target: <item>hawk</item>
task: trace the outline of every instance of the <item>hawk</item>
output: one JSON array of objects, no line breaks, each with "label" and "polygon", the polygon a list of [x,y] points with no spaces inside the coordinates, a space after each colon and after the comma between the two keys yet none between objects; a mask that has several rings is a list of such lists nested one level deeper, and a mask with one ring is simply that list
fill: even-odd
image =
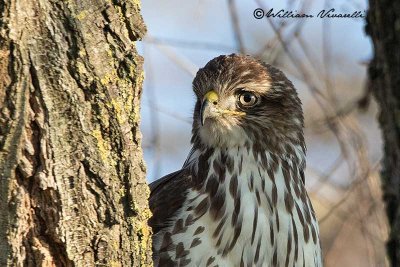
[{"label": "hawk", "polygon": [[153,256],[155,266],[322,266],[318,225],[312,205],[306,191],[304,176],[306,145],[303,134],[303,116],[301,102],[293,85],[280,70],[248,56],[232,54],[214,58],[198,71],[193,82],[193,89],[197,97],[194,111],[191,143],[192,149],[182,169],[151,183],[150,207],[153,213],[149,223],[153,230]]}]

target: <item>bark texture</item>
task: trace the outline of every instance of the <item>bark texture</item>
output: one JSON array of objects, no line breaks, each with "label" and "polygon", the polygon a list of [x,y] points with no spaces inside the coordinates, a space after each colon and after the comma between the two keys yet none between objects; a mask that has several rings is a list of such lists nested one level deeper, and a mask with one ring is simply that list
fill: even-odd
[{"label": "bark texture", "polygon": [[387,0],[370,0],[370,9],[368,13],[367,30],[372,39],[374,47],[374,56],[369,68],[369,74],[371,85],[371,89],[380,107],[379,121],[381,126],[384,143],[384,157],[382,162],[383,168],[381,173],[384,198],[389,224],[391,228],[389,238],[387,242],[387,253],[392,266],[400,266],[400,2]]},{"label": "bark texture", "polygon": [[143,80],[142,59],[136,52],[135,42],[141,38],[145,31],[138,0],[65,0],[0,0],[0,266],[151,266],[150,231],[146,221],[150,215],[147,201],[149,192],[145,179],[139,128],[139,102]]}]

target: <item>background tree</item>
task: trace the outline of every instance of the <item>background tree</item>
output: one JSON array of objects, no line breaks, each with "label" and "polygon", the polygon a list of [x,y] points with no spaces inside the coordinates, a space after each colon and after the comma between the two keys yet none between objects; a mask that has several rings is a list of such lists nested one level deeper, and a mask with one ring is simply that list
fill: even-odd
[{"label": "background tree", "polygon": [[147,203],[148,191],[144,174],[139,127],[139,102],[143,80],[142,59],[136,52],[135,42],[143,36],[145,29],[140,12],[140,1],[106,1],[0,0],[0,198],[0,266],[145,266],[151,264],[150,249],[150,234],[146,219],[150,216]]},{"label": "background tree", "polygon": [[370,88],[380,107],[379,121],[381,126],[384,143],[384,157],[382,163],[381,179],[382,181],[383,196],[386,206],[386,211],[390,228],[389,238],[387,244],[387,253],[392,266],[400,266],[400,159],[400,55],[399,51],[400,45],[400,3],[396,1],[391,1],[369,0],[370,6],[368,16],[367,32],[371,36],[374,47],[374,57],[369,67],[369,76],[371,84]]}]

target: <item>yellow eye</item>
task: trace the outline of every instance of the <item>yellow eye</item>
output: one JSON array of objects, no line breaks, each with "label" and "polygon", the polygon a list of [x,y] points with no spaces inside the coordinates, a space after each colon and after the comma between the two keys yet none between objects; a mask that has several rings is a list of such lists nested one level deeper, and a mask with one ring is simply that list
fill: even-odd
[{"label": "yellow eye", "polygon": [[239,104],[241,107],[245,107],[246,108],[251,107],[257,104],[258,103],[258,99],[256,95],[250,92],[243,92],[241,93],[240,93],[238,98]]}]

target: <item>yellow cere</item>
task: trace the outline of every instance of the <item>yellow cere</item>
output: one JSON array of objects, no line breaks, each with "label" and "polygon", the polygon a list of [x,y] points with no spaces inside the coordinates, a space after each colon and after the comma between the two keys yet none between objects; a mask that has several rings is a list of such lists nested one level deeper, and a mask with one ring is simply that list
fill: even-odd
[{"label": "yellow cere", "polygon": [[212,91],[207,92],[204,97],[206,99],[210,102],[213,103],[214,101],[218,101],[218,95],[214,90],[210,90]]}]

